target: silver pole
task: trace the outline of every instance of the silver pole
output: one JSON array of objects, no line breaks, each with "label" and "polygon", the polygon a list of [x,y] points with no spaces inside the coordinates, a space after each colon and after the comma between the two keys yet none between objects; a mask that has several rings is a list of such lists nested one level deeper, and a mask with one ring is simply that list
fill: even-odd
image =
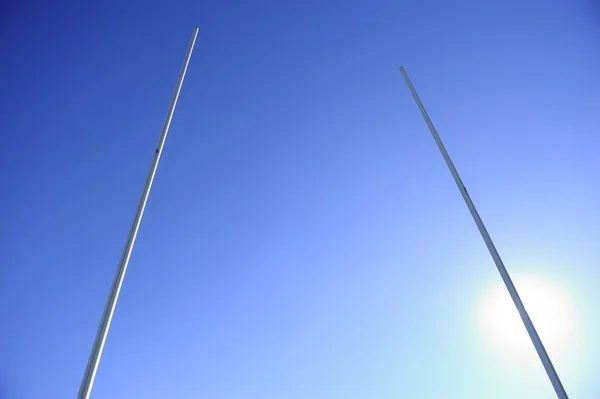
[{"label": "silver pole", "polygon": [[420,99],[404,68],[401,66],[400,71],[405,80],[420,111],[427,124],[432,135],[459,189],[470,212],[493,259],[511,297],[518,311],[548,376],[559,399],[569,399],[566,392],[538,334],[510,277],[489,234],[486,229],[454,165]]},{"label": "silver pole", "polygon": [[147,201],[153,182],[173,115],[183,83],[197,37],[199,29],[195,27],[179,77],[161,133],[154,157],[137,209],[111,288],[89,358],[77,398],[82,399],[88,399],[90,395],[101,356],[122,285]]}]

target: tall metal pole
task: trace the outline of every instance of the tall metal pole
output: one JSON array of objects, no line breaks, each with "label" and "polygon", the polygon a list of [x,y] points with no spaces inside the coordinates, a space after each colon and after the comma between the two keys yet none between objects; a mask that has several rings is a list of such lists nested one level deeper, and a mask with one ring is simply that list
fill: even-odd
[{"label": "tall metal pole", "polygon": [[123,250],[117,270],[95,339],[88,361],[77,398],[82,399],[88,399],[90,395],[106,339],[122,285],[147,201],[153,182],[174,112],[194,47],[199,30],[197,26],[194,30],[171,102],[150,169],[125,246]]},{"label": "tall metal pole", "polygon": [[420,99],[404,68],[401,66],[400,71],[405,80],[420,111],[427,124],[432,135],[455,181],[474,220],[504,282],[524,324],[555,391],[558,399],[568,399],[567,394],[536,330],[528,314],[512,280],[497,251],[486,228],[473,203],[454,165]]}]

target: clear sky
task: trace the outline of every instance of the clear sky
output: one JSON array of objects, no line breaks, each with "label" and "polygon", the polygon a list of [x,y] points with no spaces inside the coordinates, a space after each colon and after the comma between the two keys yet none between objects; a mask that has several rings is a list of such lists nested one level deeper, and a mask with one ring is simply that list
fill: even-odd
[{"label": "clear sky", "polygon": [[198,24],[200,32],[96,379],[92,398],[330,399],[439,398],[553,398],[553,391],[539,362],[520,362],[506,358],[481,327],[482,298],[501,279],[397,68],[403,63],[438,129],[511,274],[550,280],[569,294],[572,331],[564,353],[547,345],[571,398],[600,398],[600,336],[598,239],[600,235],[600,145],[598,117],[600,106],[600,9],[590,1],[275,1],[151,2],[13,2],[0,9],[1,90],[0,209],[0,398],[75,398],[96,330],[193,28]]}]

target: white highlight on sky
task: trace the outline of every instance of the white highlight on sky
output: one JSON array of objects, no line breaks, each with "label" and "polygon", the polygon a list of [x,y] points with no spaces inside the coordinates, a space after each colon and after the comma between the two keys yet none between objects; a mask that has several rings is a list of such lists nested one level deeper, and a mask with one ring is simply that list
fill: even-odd
[{"label": "white highlight on sky", "polygon": [[[520,296],[548,352],[553,360],[566,359],[577,343],[577,326],[576,307],[566,288],[559,284],[539,276],[517,277],[514,281]],[[479,313],[479,322],[485,338],[498,353],[498,355],[516,366],[521,365],[529,365],[531,361],[538,361],[534,348],[521,319],[503,283],[501,281],[490,289],[483,301]]]}]

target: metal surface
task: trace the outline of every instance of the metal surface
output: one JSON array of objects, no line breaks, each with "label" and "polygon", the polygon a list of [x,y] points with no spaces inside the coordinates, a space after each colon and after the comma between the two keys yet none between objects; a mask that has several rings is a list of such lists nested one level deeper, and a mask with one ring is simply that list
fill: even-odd
[{"label": "metal surface", "polygon": [[534,346],[556,393],[559,399],[569,399],[563,386],[547,352],[528,314],[512,280],[502,261],[498,252],[462,181],[434,126],[421,101],[404,68],[401,66],[400,71],[405,80],[420,111],[427,124],[432,135],[457,185],[491,255],[511,297],[517,309]]},{"label": "metal surface", "polygon": [[198,33],[199,27],[195,27],[179,77],[161,133],[160,137],[149,172],[137,209],[111,288],[110,292],[87,364],[78,395],[77,399],[89,399],[94,381],[114,312],[136,238],[137,234],[159,162],[170,125],[191,57]]}]

